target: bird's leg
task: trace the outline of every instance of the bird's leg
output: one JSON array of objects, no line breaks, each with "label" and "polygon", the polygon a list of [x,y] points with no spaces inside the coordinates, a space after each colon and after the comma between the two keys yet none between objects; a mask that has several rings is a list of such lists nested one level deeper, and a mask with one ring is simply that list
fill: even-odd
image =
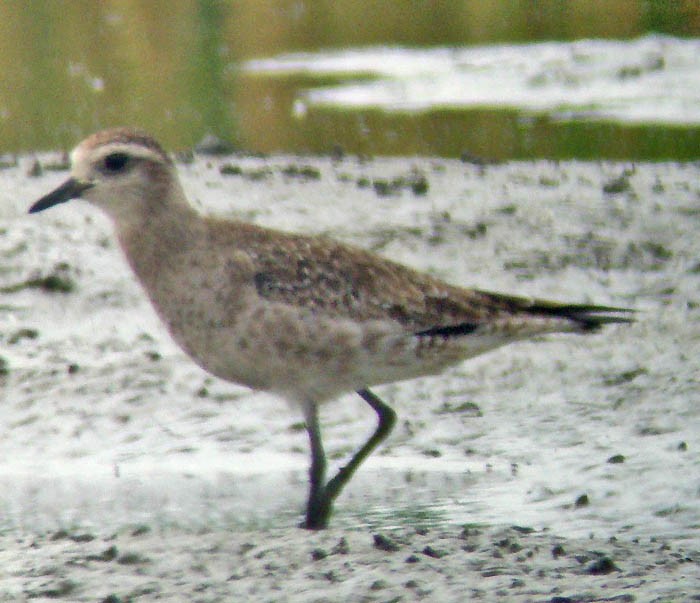
[{"label": "bird's leg", "polygon": [[363,446],[359,449],[347,464],[339,470],[337,474],[329,481],[325,489],[327,497],[332,500],[336,498],[361,464],[391,432],[395,424],[397,416],[394,410],[368,389],[356,391],[376,412],[379,420],[376,430]]},{"label": "bird's leg", "polygon": [[309,437],[312,458],[309,475],[310,479],[310,485],[305,524],[302,526],[308,529],[321,529],[326,527],[330,514],[330,501],[326,500],[325,489],[326,459],[321,437],[317,406],[313,402],[304,406],[306,426]]},{"label": "bird's leg", "polygon": [[325,457],[322,446],[316,406],[311,404],[306,411],[307,417],[307,429],[310,438],[312,455],[310,496],[308,501],[305,528],[310,529],[322,529],[327,527],[334,501],[362,463],[390,433],[396,421],[396,412],[369,390],[364,389],[356,391],[376,412],[379,420],[376,430],[363,446],[359,449],[346,465],[324,486],[323,482],[325,471]]}]

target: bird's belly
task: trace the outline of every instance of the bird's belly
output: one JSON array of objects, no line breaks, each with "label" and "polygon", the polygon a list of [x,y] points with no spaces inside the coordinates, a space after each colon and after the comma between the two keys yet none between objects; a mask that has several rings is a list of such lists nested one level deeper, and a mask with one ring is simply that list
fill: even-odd
[{"label": "bird's belly", "polygon": [[170,331],[176,341],[195,362],[216,376],[254,389],[272,391],[293,402],[313,401],[319,403],[344,393],[377,384],[406,379],[437,372],[458,360],[446,356],[433,360],[423,357],[415,338],[397,329],[397,325],[389,321],[357,322],[353,320],[319,315],[287,304],[253,303],[238,315],[235,321],[213,320],[211,314],[197,313],[192,305],[188,319],[166,320]]}]

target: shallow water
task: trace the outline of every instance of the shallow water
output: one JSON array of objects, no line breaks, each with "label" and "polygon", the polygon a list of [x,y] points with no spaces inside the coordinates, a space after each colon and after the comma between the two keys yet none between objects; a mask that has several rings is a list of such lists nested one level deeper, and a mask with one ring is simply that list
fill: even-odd
[{"label": "shallow water", "polygon": [[408,11],[403,4],[347,0],[326,4],[302,0],[280,4],[243,0],[232,3],[196,0],[125,3],[78,0],[69,4],[47,3],[37,6],[15,1],[0,2],[0,64],[4,77],[0,93],[0,153],[72,148],[78,140],[98,129],[119,124],[144,127],[171,149],[189,149],[211,133],[237,147],[257,152],[330,153],[346,152],[373,155],[469,157],[484,161],[513,158],[660,159],[697,159],[700,146],[697,47],[700,18],[695,2],[648,2],[644,0],[568,1],[445,0],[428,10],[418,1]]}]

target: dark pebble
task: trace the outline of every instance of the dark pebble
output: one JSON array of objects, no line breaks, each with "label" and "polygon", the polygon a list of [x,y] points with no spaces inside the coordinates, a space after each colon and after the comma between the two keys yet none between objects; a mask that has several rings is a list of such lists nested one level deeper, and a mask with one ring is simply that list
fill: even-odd
[{"label": "dark pebble", "polygon": [[411,182],[411,189],[414,195],[421,196],[427,194],[429,189],[429,185],[428,181],[425,176],[421,175],[417,175]]},{"label": "dark pebble", "polygon": [[385,180],[374,180],[372,184],[374,191],[377,196],[387,196],[397,193],[397,187],[391,185],[392,184]]},{"label": "dark pebble", "polygon": [[581,508],[589,506],[590,502],[589,498],[587,494],[582,494],[576,499],[575,504],[575,508]]},{"label": "dark pebble", "polygon": [[609,194],[618,194],[630,190],[629,174],[625,171],[623,174],[617,177],[611,179],[604,184],[602,189],[604,193]]},{"label": "dark pebble", "polygon": [[43,172],[43,169],[40,162],[38,160],[34,160],[34,161],[27,173],[28,177],[34,178],[42,176]]},{"label": "dark pebble", "polygon": [[138,553],[130,552],[132,553],[125,553],[118,557],[117,562],[121,565],[138,565],[143,564],[148,562],[148,559]]},{"label": "dark pebble", "polygon": [[221,175],[225,175],[238,176],[243,175],[243,170],[240,166],[232,164],[224,164],[219,167],[219,172]]},{"label": "dark pebble", "polygon": [[551,553],[553,558],[556,559],[566,554],[565,550],[563,546],[559,544],[556,544],[552,549]]},{"label": "dark pebble", "polygon": [[399,550],[399,546],[395,542],[389,538],[381,534],[376,534],[373,536],[374,544],[375,548],[389,552],[394,552]]},{"label": "dark pebble", "polygon": [[587,573],[594,575],[603,575],[608,574],[615,571],[620,571],[619,569],[609,557],[602,557],[589,565],[586,569]]},{"label": "dark pebble", "polygon": [[294,165],[289,165],[281,169],[281,173],[288,178],[297,178],[303,180],[317,180],[321,179],[321,175],[320,170],[312,166],[304,165],[300,166]]},{"label": "dark pebble", "polygon": [[437,550],[429,545],[422,550],[423,554],[430,557],[438,559],[443,557],[448,554],[444,551]]}]

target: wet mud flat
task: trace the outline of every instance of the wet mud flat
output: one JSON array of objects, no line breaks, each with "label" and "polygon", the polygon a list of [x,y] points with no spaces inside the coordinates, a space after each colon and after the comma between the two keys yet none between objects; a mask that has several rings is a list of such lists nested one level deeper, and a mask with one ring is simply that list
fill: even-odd
[{"label": "wet mud flat", "polygon": [[[66,177],[60,154],[5,161],[0,172],[0,459],[0,601],[59,599],[70,601],[229,600],[322,601],[501,600],[528,601],[693,601],[700,590],[700,486],[698,362],[700,355],[700,189],[697,164],[657,164],[518,162],[500,165],[426,158],[380,159],[293,157],[181,157],[178,166],[187,193],[203,211],[238,217],[274,227],[333,236],[463,285],[574,302],[591,302],[636,308],[638,322],[588,337],[556,337],[514,345],[466,363],[439,377],[390,385],[377,390],[400,414],[396,431],[338,502],[333,528],[314,534],[296,528],[306,492],[306,440],[300,414],[274,398],[215,380],[196,368],[170,341],[122,259],[106,219],[84,203],[67,204],[41,217],[24,215],[29,204]],[[372,427],[373,416],[350,395],[323,408],[321,416],[329,454],[340,465]]]},{"label": "wet mud flat", "polygon": [[291,529],[190,534],[173,531],[155,533],[142,525],[123,533],[98,536],[91,532],[59,530],[47,535],[3,536],[0,540],[4,571],[2,600],[63,599],[73,601],[222,601],[233,600],[286,601],[443,601],[494,600],[571,602],[588,601],[697,601],[692,583],[697,570],[698,555],[665,540],[569,539],[520,527],[402,528],[389,531],[360,529],[308,533]]}]

